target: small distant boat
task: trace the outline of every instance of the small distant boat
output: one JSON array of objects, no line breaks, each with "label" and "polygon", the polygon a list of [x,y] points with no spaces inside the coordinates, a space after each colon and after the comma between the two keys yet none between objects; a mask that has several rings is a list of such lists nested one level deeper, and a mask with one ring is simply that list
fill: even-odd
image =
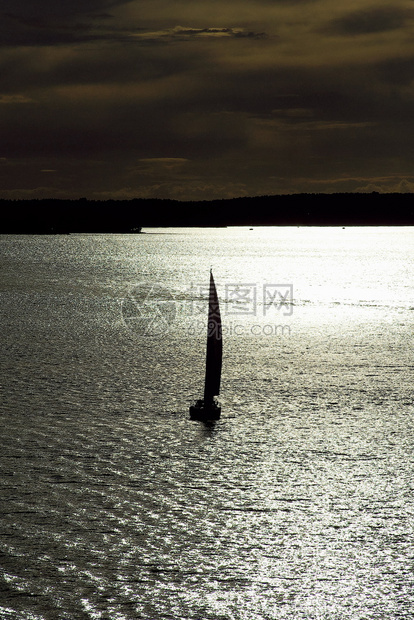
[{"label": "small distant boat", "polygon": [[216,420],[220,418],[221,412],[221,407],[214,397],[219,395],[220,389],[222,362],[222,328],[220,311],[218,298],[212,271],[210,271],[209,306],[208,312],[207,333],[206,368],[204,394],[204,398],[196,401],[190,408],[190,419],[203,421]]}]

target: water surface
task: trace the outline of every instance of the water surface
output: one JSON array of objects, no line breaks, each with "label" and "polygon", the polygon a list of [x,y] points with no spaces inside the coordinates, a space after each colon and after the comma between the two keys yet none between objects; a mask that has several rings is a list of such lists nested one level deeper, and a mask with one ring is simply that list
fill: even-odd
[{"label": "water surface", "polygon": [[[413,617],[413,384],[414,228],[230,228],[226,229],[149,229],[141,235],[0,236],[0,306],[2,323],[0,468],[2,480],[0,618],[10,620],[94,619],[199,620],[395,619]],[[188,403],[201,396],[204,368],[206,294],[212,266],[221,303],[225,336],[220,421],[210,427],[188,419]]]}]

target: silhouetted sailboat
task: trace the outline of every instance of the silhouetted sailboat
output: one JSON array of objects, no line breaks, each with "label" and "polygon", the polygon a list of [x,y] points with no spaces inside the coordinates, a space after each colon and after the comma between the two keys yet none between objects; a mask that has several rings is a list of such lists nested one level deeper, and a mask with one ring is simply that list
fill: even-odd
[{"label": "silhouetted sailboat", "polygon": [[190,418],[194,420],[214,420],[220,418],[221,408],[214,397],[218,395],[220,391],[220,386],[222,362],[222,331],[221,318],[218,298],[212,272],[210,270],[210,279],[209,302],[207,330],[206,371],[205,377],[204,398],[196,401],[194,405],[190,406]]}]

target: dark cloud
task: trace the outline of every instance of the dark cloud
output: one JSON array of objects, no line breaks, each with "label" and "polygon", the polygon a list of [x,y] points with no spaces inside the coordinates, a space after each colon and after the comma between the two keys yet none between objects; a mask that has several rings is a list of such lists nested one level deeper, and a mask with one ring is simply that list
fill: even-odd
[{"label": "dark cloud", "polygon": [[409,56],[406,58],[392,58],[384,61],[378,64],[377,69],[378,74],[381,80],[389,84],[404,86],[408,86],[414,82],[414,56]]},{"label": "dark cloud", "polygon": [[[96,87],[96,101],[98,105],[112,105],[114,97],[122,105],[124,98],[132,99],[140,84],[143,92],[148,82],[157,82],[170,76],[178,76],[186,72],[201,70],[204,56],[195,50],[190,56],[186,50],[175,50],[173,55],[166,47],[158,46],[152,48],[147,46],[141,47],[131,43],[128,47],[124,43],[103,41],[96,45],[92,45],[86,50],[79,46],[25,47],[14,49],[0,55],[0,68],[2,92],[22,96],[20,91],[31,92],[31,99],[41,104],[46,99],[50,103],[55,100],[59,109],[65,96],[62,90],[71,85],[77,86],[79,105],[82,106],[82,86],[86,105]],[[76,92],[66,94],[71,99],[76,98]],[[106,95],[110,101],[104,99],[104,86],[107,86]]]},{"label": "dark cloud", "polygon": [[127,4],[130,0],[71,0],[67,2],[60,0],[42,0],[35,3],[28,0],[3,0],[0,13],[0,46],[33,45],[59,45],[103,38],[104,34],[99,32],[99,22],[111,17],[106,10]]},{"label": "dark cloud", "polygon": [[158,196],[184,199],[299,191],[343,191],[369,187],[392,188],[411,186],[414,152],[412,111],[414,94],[414,47],[410,12],[399,3],[390,14],[389,9],[366,0],[338,6],[323,0],[298,1],[234,0],[199,3],[189,0],[171,3],[166,0],[119,2],[92,1],[58,2],[8,2],[1,5],[6,14],[0,25],[0,136],[0,196],[70,196],[109,197]]},{"label": "dark cloud", "polygon": [[389,5],[391,6],[370,7],[347,14],[331,21],[323,30],[332,34],[336,34],[349,36],[380,33],[390,31],[401,28],[406,24],[408,20],[413,19],[414,13],[412,9]]},{"label": "dark cloud", "polygon": [[20,19],[27,21],[39,19],[46,21],[57,17],[72,17],[80,14],[85,15],[106,12],[107,9],[120,5],[124,5],[133,0],[69,0],[40,0],[36,2],[29,0],[2,0],[2,12],[19,16]]}]

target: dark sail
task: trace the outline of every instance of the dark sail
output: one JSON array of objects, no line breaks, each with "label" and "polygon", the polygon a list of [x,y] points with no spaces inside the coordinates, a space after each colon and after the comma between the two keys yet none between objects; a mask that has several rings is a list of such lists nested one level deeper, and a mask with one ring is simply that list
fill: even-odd
[{"label": "dark sail", "polygon": [[212,273],[210,272],[209,310],[208,314],[207,337],[206,371],[204,397],[205,403],[211,402],[214,396],[218,395],[220,391],[220,385],[222,361],[222,329],[221,320],[218,297]]}]

